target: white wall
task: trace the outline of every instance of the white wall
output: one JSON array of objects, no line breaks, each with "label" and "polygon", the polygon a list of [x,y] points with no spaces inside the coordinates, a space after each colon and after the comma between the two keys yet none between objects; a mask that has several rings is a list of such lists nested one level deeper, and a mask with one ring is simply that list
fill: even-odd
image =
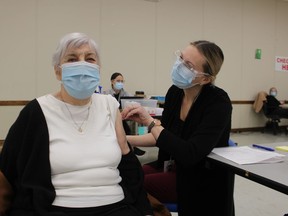
[{"label": "white wall", "polygon": [[[100,46],[102,62],[101,77],[103,86],[109,89],[111,74],[116,71],[122,72],[126,80],[125,89],[133,93],[137,90],[143,90],[148,95],[164,95],[171,83],[170,78],[170,71],[175,58],[173,54],[175,50],[184,48],[190,41],[205,39],[217,43],[224,51],[225,61],[222,69],[216,80],[216,84],[228,92],[232,100],[253,100],[259,91],[267,90],[272,86],[277,86],[280,99],[288,99],[287,83],[288,79],[288,73],[274,71],[274,55],[288,56],[287,46],[288,30],[287,26],[288,16],[288,3],[281,0],[161,0],[157,2],[139,0],[0,0],[0,27],[1,31],[0,52],[1,77],[0,82],[0,100],[30,100],[41,95],[58,90],[60,84],[56,81],[51,63],[51,57],[60,38],[66,33],[78,31],[86,33],[95,39]],[[255,114],[250,105],[234,105],[233,118],[232,124],[234,128],[263,126],[264,117]],[[0,107],[1,124],[0,129],[0,140],[5,137],[8,129],[18,114],[20,108]],[[256,48],[262,48],[262,59],[257,61],[254,57]]]}]

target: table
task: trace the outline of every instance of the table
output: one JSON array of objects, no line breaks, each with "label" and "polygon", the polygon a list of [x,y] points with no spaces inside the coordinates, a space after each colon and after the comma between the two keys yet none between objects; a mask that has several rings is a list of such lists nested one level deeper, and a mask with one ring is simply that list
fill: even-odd
[{"label": "table", "polygon": [[[285,155],[284,162],[268,164],[258,164],[240,165],[222,157],[214,153],[210,153],[207,158],[208,162],[217,165],[224,166],[232,172],[238,175],[260,184],[268,187],[288,195],[288,152],[280,151],[275,151]],[[283,145],[284,143],[272,143],[268,144],[258,144],[260,145],[272,147]],[[288,145],[288,142],[286,142],[285,145]]]}]

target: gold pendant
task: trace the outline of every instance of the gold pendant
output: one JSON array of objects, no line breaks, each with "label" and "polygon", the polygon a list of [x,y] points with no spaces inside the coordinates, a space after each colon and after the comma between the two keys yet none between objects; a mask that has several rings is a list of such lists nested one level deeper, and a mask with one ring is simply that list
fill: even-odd
[{"label": "gold pendant", "polygon": [[78,130],[81,134],[83,131],[81,127],[79,127]]}]

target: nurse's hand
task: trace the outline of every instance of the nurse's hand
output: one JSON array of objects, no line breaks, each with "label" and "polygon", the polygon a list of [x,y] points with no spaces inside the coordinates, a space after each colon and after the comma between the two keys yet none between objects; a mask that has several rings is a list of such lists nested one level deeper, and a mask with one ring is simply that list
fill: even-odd
[{"label": "nurse's hand", "polygon": [[122,119],[125,120],[131,120],[144,125],[147,126],[153,121],[153,119],[145,108],[140,105],[141,104],[136,103],[134,104],[130,104],[124,108],[122,112],[121,111]]}]

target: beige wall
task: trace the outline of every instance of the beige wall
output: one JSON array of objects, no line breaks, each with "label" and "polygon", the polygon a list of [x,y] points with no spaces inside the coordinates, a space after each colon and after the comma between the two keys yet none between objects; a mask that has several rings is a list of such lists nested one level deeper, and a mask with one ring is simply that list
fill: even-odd
[{"label": "beige wall", "polygon": [[[288,3],[281,0],[161,0],[157,2],[139,0],[0,0],[0,27],[1,31],[0,52],[1,77],[0,82],[0,100],[28,100],[47,93],[57,91],[59,84],[55,78],[51,62],[51,57],[60,37],[69,32],[79,31],[84,32],[93,37],[100,44],[102,62],[101,77],[103,86],[108,89],[110,76],[115,71],[122,72],[126,80],[125,89],[133,93],[137,90],[143,90],[148,95],[164,95],[171,83],[170,78],[170,72],[174,59],[173,52],[178,49],[183,49],[191,40],[206,39],[214,42],[222,47],[225,57],[225,62],[215,84],[225,89],[229,94],[232,100],[253,100],[257,92],[268,89],[272,86],[277,86],[280,99],[288,99],[288,93],[287,89],[288,73],[274,71],[274,56],[288,56],[287,46],[288,30],[287,26],[288,16]],[[232,128],[252,127],[263,126],[264,120],[263,116],[255,114],[250,105],[234,105]],[[0,107],[1,124],[0,129],[0,140],[5,137],[8,129],[18,114],[20,108]],[[262,59],[257,61],[254,57],[256,48],[262,48]]]}]

